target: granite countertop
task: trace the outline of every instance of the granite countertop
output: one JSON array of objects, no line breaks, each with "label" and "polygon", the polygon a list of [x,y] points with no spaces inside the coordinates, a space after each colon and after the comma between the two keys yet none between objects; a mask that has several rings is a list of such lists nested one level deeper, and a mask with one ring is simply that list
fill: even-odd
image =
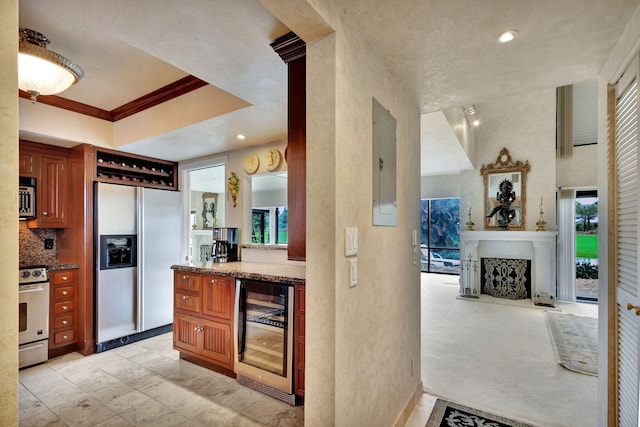
[{"label": "granite countertop", "polygon": [[305,284],[305,266],[297,265],[275,264],[248,262],[235,262],[219,263],[208,262],[204,263],[199,263],[172,265],[171,268],[175,270],[205,274],[221,275],[232,276],[241,279],[247,279],[277,282],[290,285],[301,284]]},{"label": "granite countertop", "polygon": [[79,264],[75,263],[61,263],[63,264],[58,264],[48,265],[47,267],[49,271],[62,270],[77,269],[79,268]]}]

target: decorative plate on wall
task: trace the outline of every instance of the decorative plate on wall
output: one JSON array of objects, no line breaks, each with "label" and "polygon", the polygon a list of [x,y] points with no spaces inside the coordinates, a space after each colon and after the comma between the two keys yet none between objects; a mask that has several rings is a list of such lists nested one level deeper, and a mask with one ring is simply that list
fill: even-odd
[{"label": "decorative plate on wall", "polygon": [[260,163],[259,156],[255,153],[250,153],[245,156],[244,161],[244,169],[247,174],[253,174],[258,170]]},{"label": "decorative plate on wall", "polygon": [[268,171],[275,171],[280,165],[282,156],[280,151],[277,149],[271,149],[266,153],[265,157],[265,161],[266,167]]}]

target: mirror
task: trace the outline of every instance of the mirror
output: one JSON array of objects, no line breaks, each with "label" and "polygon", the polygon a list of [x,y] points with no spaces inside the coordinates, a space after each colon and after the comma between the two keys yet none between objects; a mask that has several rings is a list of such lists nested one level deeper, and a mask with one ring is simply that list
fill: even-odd
[{"label": "mirror", "polygon": [[258,175],[251,177],[251,244],[276,245],[282,245],[287,244],[288,239],[287,222],[288,217],[287,200],[287,171]]},{"label": "mirror", "polygon": [[529,163],[520,161],[514,162],[507,149],[503,148],[495,162],[481,168],[481,173],[484,179],[484,198],[485,202],[484,215],[484,229],[524,229],[525,219],[526,185],[526,175],[529,169]]}]

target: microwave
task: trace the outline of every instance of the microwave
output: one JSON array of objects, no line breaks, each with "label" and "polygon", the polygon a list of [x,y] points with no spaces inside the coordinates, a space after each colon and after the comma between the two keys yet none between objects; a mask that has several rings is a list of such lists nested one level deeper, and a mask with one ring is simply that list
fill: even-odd
[{"label": "microwave", "polygon": [[19,184],[18,198],[19,206],[19,219],[32,219],[36,217],[36,179],[29,177],[19,177]]}]

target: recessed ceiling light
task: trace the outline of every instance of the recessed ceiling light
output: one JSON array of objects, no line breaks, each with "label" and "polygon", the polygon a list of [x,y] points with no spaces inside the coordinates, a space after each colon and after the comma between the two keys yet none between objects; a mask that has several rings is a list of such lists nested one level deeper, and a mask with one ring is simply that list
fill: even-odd
[{"label": "recessed ceiling light", "polygon": [[506,43],[511,41],[517,36],[518,32],[517,30],[510,30],[505,32],[498,37],[498,41],[501,43]]},{"label": "recessed ceiling light", "polygon": [[246,139],[246,136],[243,134],[238,134],[237,137],[237,139],[242,140]]}]

